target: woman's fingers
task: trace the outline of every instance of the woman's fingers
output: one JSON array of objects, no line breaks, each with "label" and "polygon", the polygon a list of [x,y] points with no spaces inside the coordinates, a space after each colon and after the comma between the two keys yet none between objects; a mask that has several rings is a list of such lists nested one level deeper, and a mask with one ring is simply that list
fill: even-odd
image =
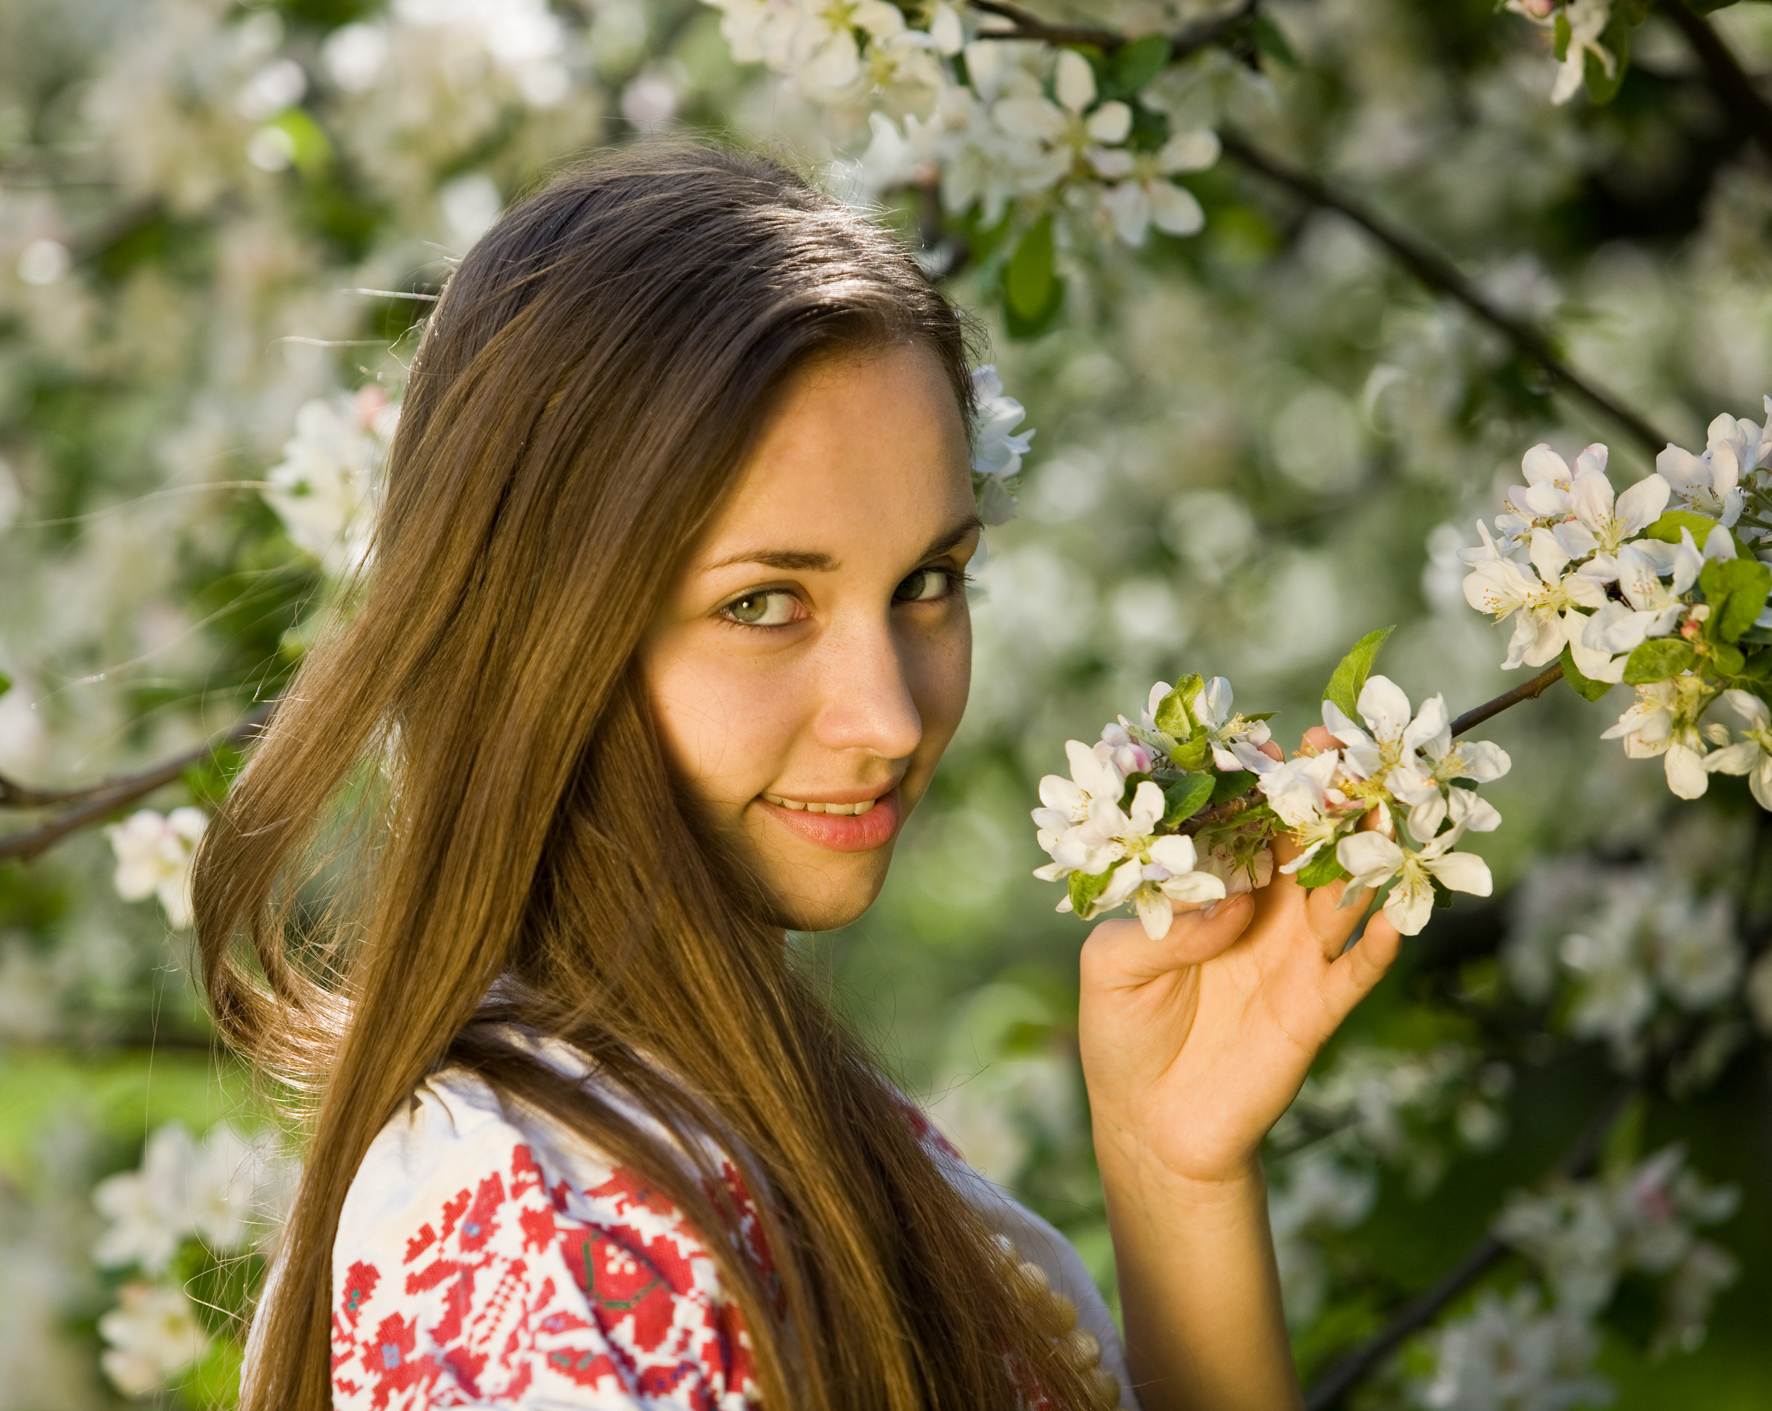
[{"label": "woman's fingers", "polygon": [[1153,941],[1135,919],[1104,922],[1093,930],[1084,947],[1082,960],[1084,984],[1111,987],[1138,985],[1187,966],[1202,963],[1223,952],[1241,936],[1255,913],[1249,894],[1240,894],[1223,900],[1206,909],[1178,914],[1166,934]]},{"label": "woman's fingers", "polygon": [[1305,911],[1309,931],[1318,941],[1325,959],[1332,962],[1344,952],[1350,937],[1360,924],[1373,894],[1369,888],[1350,888],[1352,884],[1344,880],[1314,889],[1308,895]]},{"label": "woman's fingers", "polygon": [[1336,960],[1329,969],[1327,993],[1338,1023],[1382,978],[1399,953],[1402,936],[1380,911],[1369,920],[1359,940]]}]

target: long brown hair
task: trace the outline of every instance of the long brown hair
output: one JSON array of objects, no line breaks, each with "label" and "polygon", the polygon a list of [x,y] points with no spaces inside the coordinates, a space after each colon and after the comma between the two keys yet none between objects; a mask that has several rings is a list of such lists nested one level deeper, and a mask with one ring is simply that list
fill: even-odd
[{"label": "long brown hair", "polygon": [[[309,1156],[243,1396],[248,1411],[321,1411],[330,1405],[331,1249],[345,1193],[372,1138],[427,1074],[449,1063],[474,1069],[508,1101],[538,1109],[665,1190],[699,1229],[748,1325],[767,1405],[779,1408],[1012,1408],[1005,1353],[1061,1407],[1089,1405],[1088,1391],[1011,1293],[985,1231],[919,1144],[891,1089],[792,962],[767,897],[675,796],[633,667],[637,644],[687,550],[729,489],[774,388],[807,358],[915,341],[939,357],[963,409],[970,406],[965,325],[893,238],[773,164],[723,151],[649,146],[567,173],[508,213],[462,261],[424,333],[394,447],[374,569],[356,603],[309,656],[200,850],[194,886],[204,980],[221,1033],[266,1068],[314,1092]],[[570,1041],[672,1135],[661,1139],[499,1037],[497,1017]],[[781,1280],[776,1293],[723,1233],[731,1219],[695,1134],[712,1132],[755,1192]],[[323,844],[340,802],[382,777],[374,836],[343,852]],[[344,926],[312,894],[316,869],[366,898],[358,925]]]}]

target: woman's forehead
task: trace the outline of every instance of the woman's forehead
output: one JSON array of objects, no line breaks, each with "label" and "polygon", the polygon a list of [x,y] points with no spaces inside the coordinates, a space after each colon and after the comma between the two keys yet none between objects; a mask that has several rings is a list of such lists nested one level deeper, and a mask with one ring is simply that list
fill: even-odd
[{"label": "woman's forehead", "polygon": [[[745,553],[842,558],[844,553],[912,539],[920,546],[972,512],[969,451],[957,400],[936,356],[918,345],[908,345],[816,362],[791,374],[741,469],[738,484],[711,527],[698,560],[705,569]],[[810,562],[780,567],[822,568]]]}]

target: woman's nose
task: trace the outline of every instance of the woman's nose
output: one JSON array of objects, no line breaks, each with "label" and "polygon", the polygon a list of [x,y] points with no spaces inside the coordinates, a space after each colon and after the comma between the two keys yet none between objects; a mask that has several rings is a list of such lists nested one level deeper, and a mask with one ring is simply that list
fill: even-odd
[{"label": "woman's nose", "polygon": [[887,621],[854,626],[828,639],[821,664],[822,698],[814,732],[821,745],[832,750],[860,750],[894,760],[908,757],[921,741],[923,728],[902,648]]}]

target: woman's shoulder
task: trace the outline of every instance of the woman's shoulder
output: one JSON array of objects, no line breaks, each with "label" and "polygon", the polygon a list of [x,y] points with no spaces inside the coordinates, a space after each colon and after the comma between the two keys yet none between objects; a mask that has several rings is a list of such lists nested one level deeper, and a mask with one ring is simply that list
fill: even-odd
[{"label": "woman's shoulder", "polygon": [[[333,1398],[335,1408],[390,1410],[452,1404],[562,1411],[566,1408],[715,1407],[735,1411],[756,1396],[755,1380],[737,1307],[724,1296],[714,1257],[673,1205],[636,1172],[606,1160],[544,1118],[506,1107],[483,1081],[462,1069],[433,1074],[371,1144],[345,1200],[333,1252]],[[731,1197],[747,1217],[751,1200],[730,1168]]]}]

